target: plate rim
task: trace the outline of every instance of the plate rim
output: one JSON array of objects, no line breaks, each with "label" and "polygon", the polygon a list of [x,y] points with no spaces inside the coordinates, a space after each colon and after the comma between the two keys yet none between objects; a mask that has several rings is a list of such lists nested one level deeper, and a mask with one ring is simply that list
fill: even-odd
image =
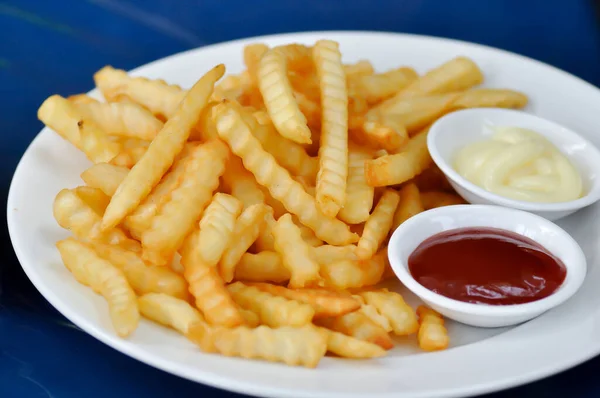
[{"label": "plate rim", "polygon": [[[202,372],[205,376],[202,381],[192,375],[192,371],[180,371],[173,368],[171,361],[162,359],[135,344],[131,344],[125,339],[112,339],[98,328],[91,326],[93,322],[84,320],[76,323],[71,319],[79,317],[69,309],[59,310],[58,300],[32,272],[33,267],[23,266],[22,258],[26,258],[19,245],[15,244],[16,238],[14,215],[16,178],[24,167],[24,160],[30,151],[50,128],[44,127],[37,133],[21,156],[13,173],[9,187],[6,210],[8,231],[12,246],[21,267],[30,281],[45,299],[60,313],[95,339],[129,357],[178,377],[200,384],[246,395],[277,397],[304,397],[301,392],[279,387],[259,385],[237,380],[232,384],[234,378],[210,371]],[[127,72],[135,74],[141,69],[149,68],[159,63],[167,62],[174,58],[200,51],[206,51],[213,48],[242,45],[251,42],[289,39],[297,41],[308,37],[334,35],[339,36],[383,36],[432,41],[442,44],[449,43],[477,48],[519,58],[575,80],[596,91],[600,91],[598,87],[579,77],[559,68],[527,56],[492,46],[461,40],[434,36],[385,31],[359,30],[323,30],[282,33],[235,39],[198,47],[172,54],[137,67]],[[551,376],[583,363],[600,354],[600,342],[580,355],[574,355],[558,364],[550,364],[527,373],[495,380],[480,385],[445,388],[442,394],[432,394],[433,391],[418,393],[413,397],[467,397],[494,392],[519,386]],[[364,397],[364,394],[350,394],[338,392],[324,392],[310,395],[332,398],[337,397]],[[391,391],[374,395],[378,397],[394,397],[397,391]]]}]

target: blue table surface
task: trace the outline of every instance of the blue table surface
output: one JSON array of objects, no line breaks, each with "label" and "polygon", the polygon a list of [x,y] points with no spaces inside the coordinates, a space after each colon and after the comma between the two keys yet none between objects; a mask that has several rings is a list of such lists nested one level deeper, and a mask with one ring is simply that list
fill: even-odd
[{"label": "blue table surface", "polygon": [[[4,208],[11,176],[21,155],[42,126],[36,118],[36,110],[45,97],[53,93],[66,95],[86,91],[92,87],[92,73],[107,63],[128,69],[183,50],[237,38],[274,33],[315,30],[381,30],[449,37],[494,46],[529,56],[566,70],[596,85],[600,85],[600,34],[595,3],[584,0],[338,0],[195,0],[0,0],[0,197]],[[3,257],[0,261],[0,398],[43,397],[59,398],[140,396],[147,397],[238,397],[242,396],[192,383],[152,368],[127,357],[95,340],[71,324],[47,303],[25,277],[12,250],[7,231],[3,226],[0,238]],[[600,359],[596,358],[562,374],[518,388],[487,396],[491,398],[520,397],[600,397]]]}]

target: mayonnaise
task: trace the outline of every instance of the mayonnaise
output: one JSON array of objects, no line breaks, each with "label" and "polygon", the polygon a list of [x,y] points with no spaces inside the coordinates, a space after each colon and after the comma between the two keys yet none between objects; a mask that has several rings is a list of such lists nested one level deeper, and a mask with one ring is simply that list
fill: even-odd
[{"label": "mayonnaise", "polygon": [[457,172],[471,182],[493,193],[509,198],[523,201],[549,203],[570,201],[581,197],[583,189],[581,176],[571,162],[548,140],[534,131],[515,127],[495,127],[495,133],[490,140],[474,143],[463,148],[457,154],[454,165]]}]

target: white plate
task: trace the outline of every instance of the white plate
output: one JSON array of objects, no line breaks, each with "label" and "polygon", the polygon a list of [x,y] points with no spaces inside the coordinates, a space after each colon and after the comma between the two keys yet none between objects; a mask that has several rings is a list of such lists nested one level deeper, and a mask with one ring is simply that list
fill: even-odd
[{"label": "white plate", "polygon": [[[174,332],[148,322],[142,322],[136,333],[127,340],[116,337],[109,320],[105,302],[86,288],[78,285],[62,264],[53,243],[67,235],[52,218],[52,200],[60,189],[83,184],[78,175],[89,165],[85,157],[48,129],[44,129],[36,138],[23,157],[15,173],[8,200],[8,224],[15,251],[28,277],[49,302],[74,323],[99,340],[136,359],[179,376],[232,391],[262,396],[279,397],[460,397],[503,389],[544,377],[576,365],[600,353],[600,282],[598,250],[600,243],[599,205],[594,205],[559,222],[579,242],[587,256],[589,271],[585,285],[570,301],[534,320],[514,328],[483,330],[449,322],[453,347],[445,352],[420,354],[415,348],[413,339],[398,346],[385,359],[366,361],[357,361],[325,358],[316,370],[286,367],[282,365],[202,354],[191,344]],[[530,96],[531,103],[527,110],[560,123],[580,133],[599,146],[598,117],[600,113],[600,90],[562,71],[524,57],[491,48],[450,40],[388,33],[321,32],[274,36],[257,39],[272,45],[293,42],[311,43],[325,37],[339,41],[346,63],[369,58],[379,70],[410,64],[422,72],[458,55],[470,56],[480,65],[486,76],[486,86],[518,89]],[[242,47],[256,38],[201,48],[167,58],[137,69],[135,74],[159,78],[188,87],[208,69],[218,63],[224,62],[232,74],[242,70]]]}]

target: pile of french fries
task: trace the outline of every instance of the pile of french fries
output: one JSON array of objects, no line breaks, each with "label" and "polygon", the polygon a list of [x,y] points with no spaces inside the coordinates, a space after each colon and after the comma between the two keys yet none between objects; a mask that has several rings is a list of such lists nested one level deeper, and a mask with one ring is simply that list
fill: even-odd
[{"label": "pile of french fries", "polygon": [[411,308],[399,294],[376,286],[393,275],[387,261],[387,239],[396,227],[415,214],[434,207],[462,203],[433,164],[426,148],[427,126],[446,113],[469,107],[524,107],[528,97],[512,90],[473,88],[483,82],[483,74],[473,60],[458,57],[420,76],[408,66],[377,74],[367,60],[343,65],[338,43],[323,39],[311,46],[293,44],[271,48],[257,43],[244,47],[245,72],[222,79],[226,67],[217,64],[188,90],[162,81],[130,76],[107,65],[93,76],[106,103],[82,94],[70,97],[51,96],[39,107],[38,118],[84,153],[93,164],[80,175],[85,185],[59,192],[52,208],[58,224],[74,236],[56,243],[64,264],[78,281],[105,297],[116,333],[124,337],[135,331],[141,316],[177,330],[205,352],[315,367],[326,353],[349,358],[379,358],[395,345],[391,336],[415,335],[423,350],[444,350],[450,341],[441,316],[427,307]]}]

